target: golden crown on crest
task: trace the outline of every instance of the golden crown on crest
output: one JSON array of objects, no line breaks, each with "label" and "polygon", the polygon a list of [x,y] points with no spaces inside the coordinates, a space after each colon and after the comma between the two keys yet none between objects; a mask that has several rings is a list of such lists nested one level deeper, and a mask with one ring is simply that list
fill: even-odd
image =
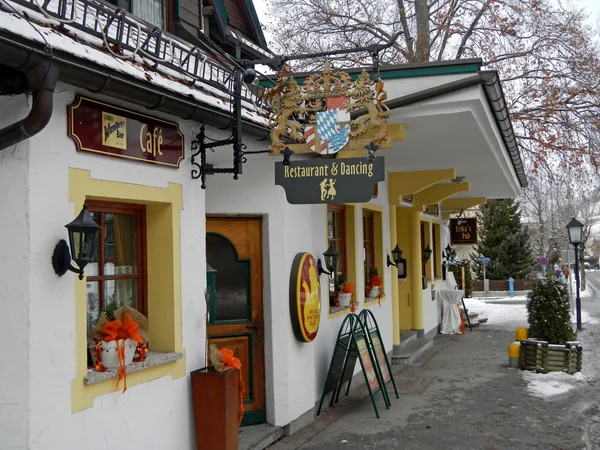
[{"label": "golden crown on crest", "polygon": [[[279,73],[274,87],[266,89],[263,97],[269,102],[271,109],[269,124],[271,131],[271,150],[275,153],[279,153],[287,147],[294,152],[305,153],[312,151],[321,154],[333,154],[350,147],[360,149],[372,143],[381,148],[389,148],[391,144],[387,121],[389,110],[383,102],[387,97],[381,79],[373,80],[364,68],[354,81],[348,73],[340,71],[333,72],[330,61],[326,61],[323,72],[309,75],[300,87],[293,77],[289,66],[284,66]],[[283,139],[294,141],[298,144],[287,144]]]}]

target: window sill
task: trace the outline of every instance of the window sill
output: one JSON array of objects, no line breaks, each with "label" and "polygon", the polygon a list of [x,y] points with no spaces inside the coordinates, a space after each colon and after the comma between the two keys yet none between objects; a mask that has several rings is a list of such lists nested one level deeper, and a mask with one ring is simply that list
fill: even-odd
[{"label": "window sill", "polygon": [[[183,358],[183,353],[171,352],[161,352],[149,351],[145,361],[141,362],[134,362],[127,366],[127,372],[128,374],[140,371],[146,369],[166,364],[177,360]],[[118,377],[118,369],[109,369],[104,372],[100,372],[93,370],[88,371],[88,375],[84,379],[84,384],[89,385],[101,382],[110,379]]]},{"label": "window sill", "polygon": [[[369,306],[373,304],[378,303],[378,298],[376,297],[370,298],[372,297],[365,297],[365,306]],[[381,302],[383,302],[384,301],[386,297],[385,294],[382,294],[380,301]]]},{"label": "window sill", "polygon": [[[343,315],[350,311],[351,307],[349,306],[330,306],[329,311],[329,318],[336,317]],[[357,307],[359,306],[359,302],[354,302],[354,306]]]}]

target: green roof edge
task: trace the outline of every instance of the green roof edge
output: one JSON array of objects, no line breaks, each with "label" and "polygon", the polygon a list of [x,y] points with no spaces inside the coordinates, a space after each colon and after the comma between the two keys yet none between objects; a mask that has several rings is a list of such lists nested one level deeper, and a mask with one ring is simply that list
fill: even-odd
[{"label": "green roof edge", "polygon": [[[382,67],[379,70],[381,79],[395,79],[430,76],[452,75],[470,73],[478,73],[481,63],[475,60],[465,64],[439,65],[429,65],[431,66],[421,65],[417,66],[407,65],[407,67],[398,66]],[[309,74],[304,73],[293,76],[299,85],[303,82]],[[347,71],[354,81],[362,69],[348,69]],[[258,84],[263,88],[273,86],[269,80],[261,79]],[[372,69],[368,70],[372,74]]]}]

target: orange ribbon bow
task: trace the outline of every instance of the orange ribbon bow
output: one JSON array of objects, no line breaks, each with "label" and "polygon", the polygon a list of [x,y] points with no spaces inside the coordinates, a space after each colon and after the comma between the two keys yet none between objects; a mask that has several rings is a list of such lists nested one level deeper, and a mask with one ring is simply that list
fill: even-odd
[{"label": "orange ribbon bow", "polygon": [[133,320],[129,314],[125,313],[123,317],[123,322],[117,319],[110,322],[103,326],[102,330],[106,335],[104,339],[107,343],[116,339],[117,349],[117,353],[120,367],[118,373],[118,377],[115,389],[116,391],[121,380],[123,380],[124,384],[123,392],[127,391],[126,376],[125,351],[124,340],[129,338],[133,339],[140,344],[144,342],[140,334],[138,324]]}]

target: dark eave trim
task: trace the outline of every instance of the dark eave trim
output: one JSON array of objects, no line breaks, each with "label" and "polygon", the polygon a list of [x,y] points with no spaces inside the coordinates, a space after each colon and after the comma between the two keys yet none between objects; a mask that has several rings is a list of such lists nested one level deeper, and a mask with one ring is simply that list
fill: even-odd
[{"label": "dark eave trim", "polygon": [[[229,113],[199,102],[193,99],[156,86],[152,84],[109,69],[89,61],[84,61],[53,48],[52,55],[52,62],[57,65],[60,71],[59,80],[70,85],[137,105],[149,109],[176,116],[184,119],[219,127],[227,126],[232,121]],[[20,38],[0,32],[0,53],[2,57],[2,63],[15,69],[26,63],[31,56],[38,55],[49,58],[49,54],[42,46]],[[265,137],[269,132],[268,128],[244,119],[243,124],[244,132],[248,133],[257,137]]]},{"label": "dark eave trim", "polygon": [[480,71],[483,82],[484,93],[496,118],[496,122],[512,161],[522,187],[524,188],[528,186],[525,170],[521,157],[517,139],[515,135],[512,123],[503,91],[497,71]]}]

